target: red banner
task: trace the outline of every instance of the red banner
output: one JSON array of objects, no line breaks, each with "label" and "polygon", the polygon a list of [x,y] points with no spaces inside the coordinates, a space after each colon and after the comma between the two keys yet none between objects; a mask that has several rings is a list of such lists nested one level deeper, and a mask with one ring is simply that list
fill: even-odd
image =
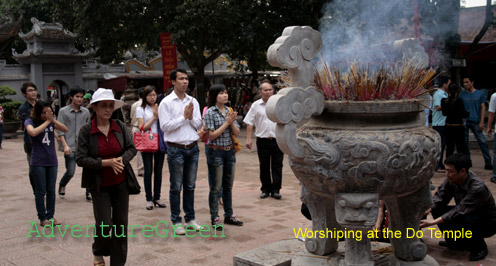
[{"label": "red banner", "polygon": [[161,48],[162,58],[163,80],[163,91],[165,92],[171,85],[170,76],[170,72],[176,68],[177,68],[177,60],[176,45],[171,43],[170,38],[170,33],[160,33]]}]

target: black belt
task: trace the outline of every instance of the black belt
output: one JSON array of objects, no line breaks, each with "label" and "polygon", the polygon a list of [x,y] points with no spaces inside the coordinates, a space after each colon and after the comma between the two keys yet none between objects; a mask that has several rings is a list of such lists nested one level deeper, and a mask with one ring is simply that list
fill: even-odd
[{"label": "black belt", "polygon": [[270,137],[264,138],[260,137],[256,137],[259,139],[264,140],[276,140],[276,138]]},{"label": "black belt", "polygon": [[168,146],[173,147],[185,149],[190,149],[196,146],[197,145],[197,141],[196,141],[194,142],[193,142],[189,144],[179,144],[171,142],[167,142]]}]

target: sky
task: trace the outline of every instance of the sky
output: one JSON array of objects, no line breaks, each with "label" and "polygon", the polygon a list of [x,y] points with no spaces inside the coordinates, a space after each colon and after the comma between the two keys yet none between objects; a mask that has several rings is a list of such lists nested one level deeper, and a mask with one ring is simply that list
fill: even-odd
[{"label": "sky", "polygon": [[[465,5],[466,7],[481,6],[485,6],[486,4],[486,0],[465,0]],[[493,0],[492,3],[494,4],[495,1]],[[462,3],[463,5],[463,0]]]}]

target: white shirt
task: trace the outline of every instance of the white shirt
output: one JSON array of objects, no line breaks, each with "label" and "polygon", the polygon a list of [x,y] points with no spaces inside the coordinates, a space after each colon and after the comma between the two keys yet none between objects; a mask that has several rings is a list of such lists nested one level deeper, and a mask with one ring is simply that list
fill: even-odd
[{"label": "white shirt", "polygon": [[255,126],[256,129],[255,133],[256,137],[263,138],[268,138],[270,137],[275,138],[275,133],[276,123],[268,119],[266,112],[266,104],[261,98],[253,103],[243,122],[248,125]]},{"label": "white shirt", "polygon": [[[144,119],[144,124],[148,123],[152,118],[153,120],[153,112],[152,108],[148,105],[147,105],[144,110],[141,106],[136,109],[136,119],[140,118]],[[158,130],[157,121],[156,119],[151,126],[151,129],[152,133],[157,133],[158,135]]]},{"label": "white shirt", "polygon": [[[160,124],[160,128],[164,133],[164,140],[167,142],[171,142],[184,145],[187,145],[198,140],[199,136],[197,132],[203,125],[199,105],[196,99],[186,94],[183,100],[180,100],[174,91],[162,100],[159,106],[159,111],[158,109]],[[192,101],[194,106],[193,113],[193,119],[191,120],[184,118],[184,108]]]},{"label": "white shirt", "polygon": [[131,115],[130,113],[131,119],[131,123],[133,126],[134,127],[138,127],[138,123],[136,117],[136,110],[142,103],[142,99],[139,99],[139,100],[132,104],[131,107]]},{"label": "white shirt", "polygon": [[[492,113],[496,113],[496,93],[494,93],[491,95],[488,111]],[[496,131],[496,125],[495,127],[495,133]]]}]

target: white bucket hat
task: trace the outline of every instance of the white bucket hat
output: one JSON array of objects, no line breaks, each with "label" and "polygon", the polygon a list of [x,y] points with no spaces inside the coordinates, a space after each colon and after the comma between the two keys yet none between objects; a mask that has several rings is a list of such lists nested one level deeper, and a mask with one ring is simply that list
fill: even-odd
[{"label": "white bucket hat", "polygon": [[122,101],[118,100],[114,98],[114,95],[111,89],[99,88],[98,88],[96,92],[92,95],[92,98],[89,106],[91,106],[93,103],[106,100],[113,100],[114,102],[114,110],[121,108],[125,103]]}]

